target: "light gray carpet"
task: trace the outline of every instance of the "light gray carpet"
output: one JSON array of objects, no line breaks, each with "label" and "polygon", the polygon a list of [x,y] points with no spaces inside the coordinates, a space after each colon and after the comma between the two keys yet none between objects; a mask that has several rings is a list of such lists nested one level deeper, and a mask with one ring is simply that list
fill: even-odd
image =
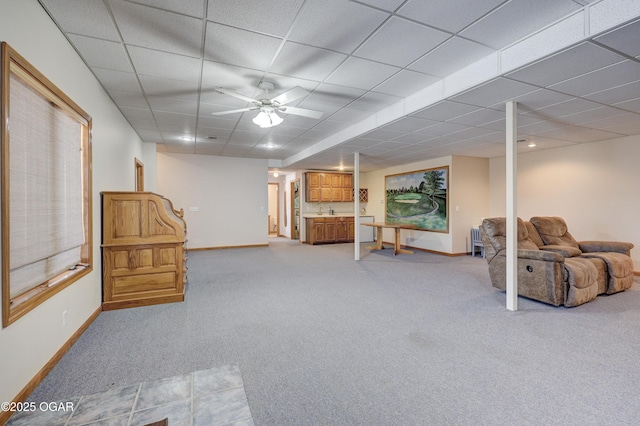
[{"label": "light gray carpet", "polygon": [[255,425],[435,425],[558,424],[567,425],[636,424],[640,407],[640,289],[638,283],[624,293],[602,297],[576,308],[557,308],[520,298],[520,312],[508,312],[504,306],[505,294],[491,287],[485,259],[466,257],[451,258],[422,252],[394,257],[391,250],[371,253],[364,249],[361,262],[353,261],[353,245],[309,246],[276,238],[269,247],[189,253],[189,284],[186,302],[102,313],[30,397],[37,401],[61,400],[72,395],[93,393],[118,386],[234,363],[240,368]]}]

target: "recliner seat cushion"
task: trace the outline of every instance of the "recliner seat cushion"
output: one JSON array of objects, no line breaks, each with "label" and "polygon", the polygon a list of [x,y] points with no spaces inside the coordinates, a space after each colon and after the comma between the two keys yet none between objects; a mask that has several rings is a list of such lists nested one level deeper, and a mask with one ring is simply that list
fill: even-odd
[{"label": "recliner seat cushion", "polygon": [[603,260],[606,265],[608,273],[608,280],[606,294],[613,294],[628,289],[633,285],[634,279],[633,271],[634,267],[633,261],[630,257],[620,253],[614,252],[596,252],[592,253],[585,253],[581,256],[584,258],[597,258]]}]

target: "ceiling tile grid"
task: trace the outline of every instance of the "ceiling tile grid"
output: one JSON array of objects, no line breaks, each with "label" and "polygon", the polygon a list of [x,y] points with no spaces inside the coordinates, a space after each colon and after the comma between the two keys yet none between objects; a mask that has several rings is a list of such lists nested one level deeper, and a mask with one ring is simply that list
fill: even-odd
[{"label": "ceiling tile grid", "polygon": [[[303,169],[307,163],[328,168],[343,155],[339,148],[368,149],[364,170],[435,155],[503,155],[504,102],[515,99],[520,107],[518,121],[521,132],[549,147],[640,133],[640,9],[607,9],[609,3],[584,0],[386,0],[271,0],[267,7],[257,7],[255,0],[184,0],[39,0],[143,140],[157,144],[158,151],[254,157],[283,161],[290,159]],[[500,52],[518,41],[549,28],[556,32],[563,20],[580,12],[593,19],[599,35],[485,81],[470,64],[485,63],[486,77],[494,73]],[[251,121],[256,111],[211,115],[254,105],[247,98],[271,98],[299,86],[310,93],[288,105],[324,112],[320,120],[283,113],[284,123],[271,129],[258,129]],[[436,94],[441,83],[446,94],[432,105],[406,110],[402,119],[387,123],[388,108],[404,112],[402,102],[431,86]],[[267,94],[258,87],[261,81],[273,81],[275,88]],[[215,92],[216,87],[241,94],[244,100]],[[381,129],[364,130],[372,123]],[[269,143],[280,148],[263,148]],[[359,129],[369,133],[358,136]]]}]

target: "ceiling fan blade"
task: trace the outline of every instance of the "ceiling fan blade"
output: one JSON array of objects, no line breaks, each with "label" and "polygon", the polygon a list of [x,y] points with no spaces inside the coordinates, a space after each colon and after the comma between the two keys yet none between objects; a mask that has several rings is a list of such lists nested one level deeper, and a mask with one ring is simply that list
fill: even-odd
[{"label": "ceiling fan blade", "polygon": [[284,106],[278,109],[278,111],[289,114],[297,115],[306,117],[311,118],[318,119],[322,117],[323,113],[324,112],[294,107]]},{"label": "ceiling fan blade", "polygon": [[258,110],[260,108],[256,107],[248,107],[250,108],[246,108],[217,112],[211,113],[211,115],[224,115],[236,113],[243,112]]},{"label": "ceiling fan blade", "polygon": [[220,88],[214,88],[213,90],[221,94],[227,95],[238,98],[239,99],[244,100],[248,102],[255,103],[260,103],[256,100],[232,91]]},{"label": "ceiling fan blade", "polygon": [[295,87],[275,97],[270,100],[272,102],[276,102],[280,105],[284,105],[305,96],[309,94],[308,91],[300,87]]}]

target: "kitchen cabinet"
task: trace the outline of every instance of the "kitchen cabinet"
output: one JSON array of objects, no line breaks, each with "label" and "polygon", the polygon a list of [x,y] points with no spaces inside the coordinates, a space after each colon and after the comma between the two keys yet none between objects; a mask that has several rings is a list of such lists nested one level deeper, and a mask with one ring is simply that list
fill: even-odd
[{"label": "kitchen cabinet", "polygon": [[353,175],[346,173],[314,172],[305,172],[306,192],[306,202],[349,202],[353,201]]},{"label": "kitchen cabinet", "polygon": [[354,217],[338,216],[305,218],[307,234],[306,242],[309,244],[326,244],[352,242],[354,241],[354,233],[355,221]]}]

